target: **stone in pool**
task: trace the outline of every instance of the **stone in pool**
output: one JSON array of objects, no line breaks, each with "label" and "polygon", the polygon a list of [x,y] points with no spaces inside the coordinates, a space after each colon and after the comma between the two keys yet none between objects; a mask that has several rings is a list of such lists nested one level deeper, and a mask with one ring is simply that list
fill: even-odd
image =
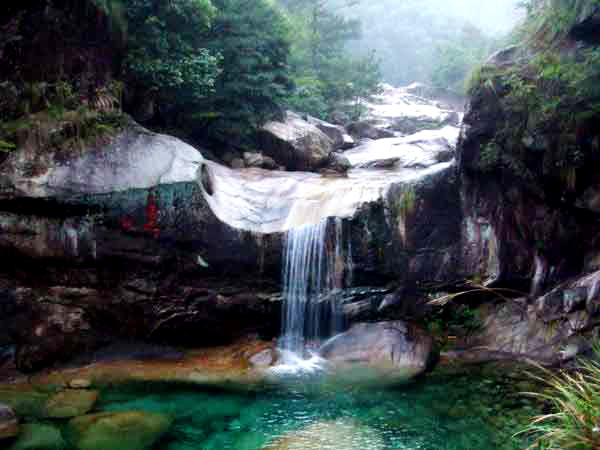
[{"label": "stone in pool", "polygon": [[366,365],[377,368],[390,369],[402,371],[406,375],[416,375],[426,370],[435,358],[433,351],[433,338],[416,326],[400,321],[391,321],[389,322],[367,323],[358,323],[352,326],[349,330],[330,339],[321,347],[320,352],[323,357],[334,363]]},{"label": "stone in pool", "polygon": [[44,424],[26,424],[22,426],[22,430],[17,439],[9,449],[10,450],[32,450],[61,449],[65,448],[65,442],[62,437],[60,430],[52,425]]},{"label": "stone in pool", "polygon": [[305,428],[287,433],[264,447],[264,450],[338,450],[342,449],[347,450],[377,450],[384,449],[384,442],[374,429],[353,422],[345,421],[325,421],[311,424]]},{"label": "stone in pool", "polygon": [[151,447],[169,428],[172,422],[171,418],[165,415],[140,411],[129,411],[125,412],[106,412],[86,415],[72,419],[69,423],[69,441],[81,450],[104,450],[108,449],[131,450],[141,450]]},{"label": "stone in pool", "polygon": [[46,417],[51,418],[70,418],[83,415],[90,411],[93,407],[97,400],[99,395],[98,391],[93,390],[73,389],[68,389],[57,393],[48,399],[45,406]]}]

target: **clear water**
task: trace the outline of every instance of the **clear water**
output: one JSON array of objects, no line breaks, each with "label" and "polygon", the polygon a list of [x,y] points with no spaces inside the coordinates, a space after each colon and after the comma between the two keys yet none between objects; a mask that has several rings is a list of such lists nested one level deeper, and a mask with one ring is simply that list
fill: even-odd
[{"label": "clear water", "polygon": [[297,446],[268,447],[292,449],[378,450],[386,449],[486,450],[526,448],[523,438],[511,437],[536,410],[532,402],[515,391],[515,381],[508,377],[489,378],[478,374],[429,377],[407,385],[385,387],[373,385],[346,384],[330,380],[313,381],[305,380],[257,389],[203,389],[188,386],[164,384],[137,384],[110,388],[103,391],[98,409],[106,411],[142,410],[170,414],[175,420],[170,430],[153,448],[166,450],[229,449],[250,450],[261,449],[283,436],[303,430],[316,430],[318,436],[308,433]]}]

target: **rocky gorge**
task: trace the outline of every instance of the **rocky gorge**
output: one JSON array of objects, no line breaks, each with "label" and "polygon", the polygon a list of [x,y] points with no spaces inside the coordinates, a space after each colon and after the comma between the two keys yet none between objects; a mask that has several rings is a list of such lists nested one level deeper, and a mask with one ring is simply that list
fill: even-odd
[{"label": "rocky gorge", "polygon": [[[94,136],[85,136],[73,123],[35,111],[28,116],[33,126],[14,129],[16,149],[0,154],[0,422],[0,441],[15,438],[11,448],[109,448],[116,445],[114,430],[136,430],[124,445],[132,449],[150,448],[171,432],[199,443],[194,415],[205,414],[183,400],[188,395],[209,411],[216,404],[225,411],[204,428],[217,427],[203,440],[216,448],[305,448],[317,442],[324,446],[347,434],[358,448],[389,448],[411,433],[379,435],[361,417],[349,421],[327,416],[327,402],[319,406],[319,422],[306,422],[300,431],[277,430],[278,438],[267,443],[254,426],[281,401],[274,393],[246,417],[238,412],[249,404],[246,393],[300,367],[301,375],[323,369],[348,378],[341,385],[359,389],[365,381],[353,368],[365,368],[367,381],[406,382],[436,367],[443,386],[461,382],[453,368],[481,362],[530,362],[561,367],[590,350],[600,324],[600,287],[597,155],[600,145],[596,113],[566,121],[560,110],[521,108],[523,83],[539,50],[523,44],[494,53],[475,76],[464,110],[456,96],[417,83],[406,87],[381,86],[380,94],[362,102],[366,112],[359,121],[336,125],[292,110],[263,125],[256,136],[261,148],[244,152],[215,153],[171,135],[151,131],[112,103],[107,108],[111,123],[97,123],[94,111],[83,119],[93,122]],[[169,393],[195,412],[163,410],[153,397],[147,410],[136,409],[145,382],[208,387],[220,392],[224,384],[235,390],[206,401],[199,392]],[[578,59],[597,43],[598,7],[583,9],[559,46],[566,58]],[[476,402],[465,395],[465,404],[441,406],[443,417],[462,414]],[[301,347],[285,347],[286,329],[302,334]],[[379,418],[386,415],[359,392],[360,406]],[[428,404],[429,387],[420,385],[409,399]],[[241,429],[246,433],[223,447],[221,432]],[[289,311],[296,296],[307,321],[290,326],[299,311]],[[134,394],[104,390],[131,383]],[[406,394],[380,390],[398,405]],[[504,387],[512,403],[513,387],[512,374]],[[515,399],[518,408],[531,412],[531,406]],[[336,388],[335,405],[346,401]],[[496,394],[485,393],[491,404]]]}]

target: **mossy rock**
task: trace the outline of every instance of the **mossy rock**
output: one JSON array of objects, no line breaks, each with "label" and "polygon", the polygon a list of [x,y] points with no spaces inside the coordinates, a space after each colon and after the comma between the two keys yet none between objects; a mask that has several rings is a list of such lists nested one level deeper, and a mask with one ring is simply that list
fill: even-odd
[{"label": "mossy rock", "polygon": [[106,412],[86,415],[72,419],[68,425],[68,438],[73,445],[82,450],[104,450],[108,449],[131,450],[141,450],[151,447],[169,428],[172,422],[171,418],[161,414],[138,411],[129,411],[125,412]]},{"label": "mossy rock", "polygon": [[32,417],[41,418],[45,416],[45,405],[50,395],[48,394],[35,391],[21,391],[5,389],[0,389],[0,402],[5,403],[15,410],[16,414],[20,417]]},{"label": "mossy rock", "polygon": [[17,439],[9,449],[10,450],[58,450],[66,448],[66,444],[59,429],[53,426],[45,424],[26,424],[22,426],[21,431]]},{"label": "mossy rock", "polygon": [[75,389],[67,389],[56,394],[49,398],[45,405],[46,413],[46,417],[51,418],[70,418],[83,415],[90,411],[93,407],[97,400],[99,395],[98,391],[93,390]]}]

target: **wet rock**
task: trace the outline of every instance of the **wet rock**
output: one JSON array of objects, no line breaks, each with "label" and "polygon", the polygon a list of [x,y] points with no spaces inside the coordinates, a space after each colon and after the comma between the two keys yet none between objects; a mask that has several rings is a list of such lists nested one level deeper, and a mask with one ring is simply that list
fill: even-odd
[{"label": "wet rock", "polygon": [[358,121],[360,122],[355,122],[348,125],[348,131],[354,139],[360,140],[365,139],[372,139],[374,140],[394,137],[394,133],[391,131],[386,129],[380,128],[367,121]]},{"label": "wet rock", "polygon": [[600,6],[593,2],[582,2],[582,7],[569,34],[575,39],[587,42],[594,43],[600,42],[600,34],[599,30],[600,26]]},{"label": "wet rock", "polygon": [[374,169],[391,169],[396,167],[400,165],[402,160],[401,158],[388,158],[384,159],[365,162],[357,165],[357,168]]},{"label": "wet rock", "polygon": [[266,349],[259,352],[249,358],[250,365],[255,368],[266,368],[274,364],[277,359],[277,356],[274,349]]},{"label": "wet rock", "polygon": [[92,382],[88,379],[82,378],[79,378],[69,381],[68,386],[73,389],[86,389],[90,387],[91,387]]},{"label": "wet rock", "polygon": [[243,160],[240,158],[234,158],[231,162],[231,168],[236,169],[241,169],[245,167],[244,160]]},{"label": "wet rock", "polygon": [[9,450],[51,450],[62,449],[66,447],[66,444],[59,429],[51,425],[43,424],[26,424],[22,426],[22,430],[17,439],[9,448]]},{"label": "wet rock", "polygon": [[308,171],[315,170],[326,165],[328,156],[334,148],[332,140],[324,133],[315,126],[302,119],[298,114],[287,112],[284,122],[273,121],[269,122],[262,127],[259,133],[259,138],[263,152],[272,158],[278,163],[284,165],[288,170],[299,171]]},{"label": "wet rock", "polygon": [[81,450],[104,450],[112,448],[122,448],[130,450],[142,450],[151,447],[170,427],[172,420],[168,417],[161,414],[137,411],[128,411],[126,412],[108,412],[86,415],[72,419],[68,425],[68,437],[70,442]]},{"label": "wet rock", "polygon": [[329,159],[327,168],[339,173],[345,173],[352,167],[350,162],[347,157],[339,153],[333,152],[329,155]]},{"label": "wet rock", "polygon": [[325,358],[335,363],[350,363],[363,364],[388,368],[413,370],[417,373],[425,370],[431,363],[434,358],[433,349],[433,339],[423,331],[416,327],[401,321],[392,322],[366,323],[355,324],[347,331],[328,340],[320,349],[320,354]]},{"label": "wet rock", "polygon": [[18,317],[15,327],[15,335],[17,342],[15,360],[18,369],[25,372],[35,371],[55,361],[66,361],[79,352],[92,350],[102,345],[102,339],[95,332],[86,318],[84,308],[70,307],[52,303],[32,302],[28,311]]},{"label": "wet rock", "polygon": [[335,125],[308,115],[306,121],[311,124],[314,125],[329,137],[332,141],[334,150],[340,149],[343,150],[351,148],[355,145],[355,140],[347,132],[345,128],[339,125]]},{"label": "wet rock", "polygon": [[6,405],[0,403],[0,442],[4,439],[10,438],[16,436],[19,432],[19,426],[18,419],[13,409]]},{"label": "wet rock", "polygon": [[385,444],[383,440],[377,433],[377,431],[363,425],[356,424],[352,422],[337,420],[339,421],[320,422],[314,423],[296,431],[292,431],[285,434],[279,438],[263,447],[264,450],[301,450],[318,449],[331,450],[335,449],[356,450],[361,450],[365,449],[374,450],[379,450],[385,448]]},{"label": "wet rock", "polygon": [[59,392],[50,397],[46,403],[45,408],[47,417],[61,419],[74,417],[84,415],[92,409],[98,399],[99,391],[80,389],[71,389]]},{"label": "wet rock", "polygon": [[278,170],[278,164],[271,158],[260,153],[245,152],[243,156],[244,156],[244,163],[246,167],[255,167],[264,169],[269,170]]}]

